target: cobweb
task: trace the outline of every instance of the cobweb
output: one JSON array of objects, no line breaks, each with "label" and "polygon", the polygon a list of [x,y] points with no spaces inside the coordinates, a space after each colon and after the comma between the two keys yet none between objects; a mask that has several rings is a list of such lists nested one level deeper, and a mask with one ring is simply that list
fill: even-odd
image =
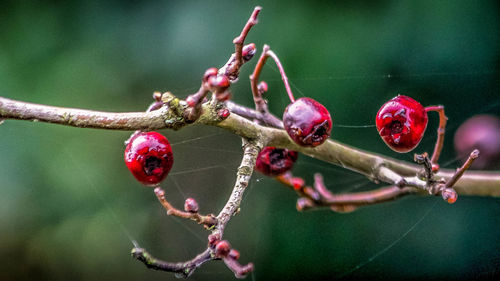
[{"label": "cobweb", "polygon": [[[487,203],[491,209],[482,213],[486,218],[475,224],[476,216],[464,205],[478,206],[478,199],[461,198],[454,209],[437,198],[410,198],[377,206],[363,208],[352,214],[341,215],[325,210],[303,214],[294,212],[295,196],[270,179],[256,172],[245,194],[241,214],[229,224],[226,236],[241,253],[243,262],[253,261],[257,268],[248,278],[252,280],[269,280],[270,276],[304,277],[309,274],[334,278],[361,278],[384,279],[385,274],[391,279],[398,279],[412,272],[415,278],[427,276],[418,267],[430,270],[429,276],[458,275],[453,267],[470,263],[471,259],[461,258],[454,262],[452,257],[470,254],[478,258],[484,257],[479,271],[461,270],[470,277],[498,274],[498,253],[490,264],[487,259],[496,255],[485,250],[485,243],[492,243],[493,251],[499,252],[498,232],[484,236],[485,242],[478,246],[484,252],[474,255],[474,240],[464,237],[433,237],[433,228],[440,235],[450,235],[475,227],[484,228],[483,224],[491,221],[491,216],[500,214],[498,200]],[[21,145],[32,145],[31,138],[43,144],[39,149],[58,149],[61,155],[46,161],[47,166],[53,161],[67,160],[59,164],[61,171],[72,171],[77,178],[63,180],[67,186],[88,187],[93,195],[85,195],[88,200],[96,200],[84,215],[100,214],[108,225],[101,229],[113,234],[108,236],[134,246],[140,245],[152,250],[155,256],[174,261],[189,259],[206,246],[206,233],[191,222],[167,216],[150,191],[134,183],[124,168],[111,168],[107,172],[102,164],[104,176],[98,175],[86,161],[104,161],[108,164],[120,160],[123,148],[117,145],[127,138],[127,134],[92,131],[85,145],[77,139],[86,135],[69,128],[75,135],[68,134],[48,136],[45,130],[61,133],[65,129],[54,129],[48,125],[34,124],[24,125],[7,122],[0,128],[3,134],[15,135]],[[184,133],[163,132],[172,142],[176,164],[163,186],[167,191],[167,195],[180,209],[185,198],[192,197],[198,199],[202,211],[217,213],[229,195],[241,155],[240,139],[217,129],[196,127]],[[325,164],[302,155],[297,165],[297,173],[310,182],[314,171],[325,175],[328,188],[335,192],[353,192],[377,187],[365,178],[342,168]],[[437,77],[492,75],[492,70],[455,73],[421,73],[397,76],[389,74],[291,78],[290,82],[297,96],[308,96],[301,82],[329,83],[334,80],[351,80]],[[345,120],[336,120],[333,130],[342,136],[359,134],[373,136],[374,124]],[[190,280],[232,280],[232,274],[220,263],[210,263],[197,270]],[[360,231],[371,231],[365,235],[353,234],[348,249],[338,252],[334,252],[346,238],[336,239],[336,223],[349,229]],[[139,272],[129,276],[145,275],[156,280],[173,280],[173,275],[150,273],[140,265],[130,262],[130,266],[121,270]],[[434,132],[437,119],[431,119],[421,146],[431,149],[435,140]],[[486,106],[467,114],[496,113],[500,107],[500,97]],[[449,152],[441,160],[443,168],[457,167],[459,157]],[[92,146],[99,152],[95,155],[84,155],[76,150],[75,145],[79,147]],[[34,187],[21,186],[26,197],[19,202],[34,200],[30,193]],[[326,253],[315,253],[298,243],[310,243],[313,250],[324,246]],[[299,223],[314,227],[306,219],[318,222],[318,229],[305,231]],[[102,160],[99,153],[118,154],[112,161]],[[122,242],[112,255],[127,255]],[[452,133],[460,123],[449,120],[447,130]],[[436,262],[435,258],[448,259],[442,267],[429,265]],[[105,177],[115,178],[119,187],[108,186],[114,181],[103,181]],[[79,200],[75,208],[86,209],[84,200]],[[272,86],[280,83],[281,79],[266,79]],[[85,230],[85,223],[92,222],[92,218],[84,218],[81,232]],[[447,145],[452,146],[453,135],[447,135]],[[70,205],[72,198],[58,198]],[[75,252],[65,257],[74,258],[82,253]],[[275,251],[286,246],[285,255]],[[279,100],[286,105],[285,95],[280,95]],[[288,266],[292,268],[289,275],[283,273]],[[400,272],[396,267],[402,265],[408,267]],[[280,264],[280,258],[292,264]],[[301,262],[312,267],[300,268]],[[44,179],[50,185],[55,179]],[[391,262],[396,256],[402,262]],[[375,218],[371,213],[385,216]],[[64,215],[55,216],[64,221]],[[299,237],[310,240],[302,242]],[[85,242],[90,238],[79,238]],[[277,70],[272,66],[267,69]],[[72,208],[61,208],[66,211]]]}]

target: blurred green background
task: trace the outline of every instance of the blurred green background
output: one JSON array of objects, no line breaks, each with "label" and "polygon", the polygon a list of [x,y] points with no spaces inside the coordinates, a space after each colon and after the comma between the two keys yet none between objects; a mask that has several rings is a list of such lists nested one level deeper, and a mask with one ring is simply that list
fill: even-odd
[{"label": "blurred green background", "polygon": [[[311,96],[329,108],[336,125],[371,125],[379,106],[398,93],[410,95],[425,105],[444,104],[450,119],[442,162],[448,169],[459,165],[453,150],[453,133],[465,119],[479,113],[500,114],[500,7],[497,1],[365,1],[127,1],[1,1],[0,6],[0,96],[44,104],[112,111],[142,111],[149,105],[153,91],[171,91],[182,98],[198,89],[202,73],[210,67],[223,65],[233,50],[232,40],[240,31],[255,5],[264,6],[257,25],[247,39],[260,47],[268,43],[283,62],[296,96]],[[135,240],[157,257],[171,261],[187,260],[206,246],[206,232],[192,222],[167,217],[151,191],[135,181],[123,163],[123,142],[131,133],[67,127],[20,121],[6,121],[0,128],[0,280],[175,280],[173,274],[151,271],[130,257],[131,240]],[[327,210],[299,213],[295,210],[296,195],[271,179],[255,174],[245,196],[241,212],[228,226],[225,237],[241,252],[241,262],[255,262],[255,271],[247,280],[289,280],[352,279],[395,280],[439,279],[468,280],[493,278],[500,274],[500,202],[498,198],[460,197],[456,204],[450,206],[438,198],[408,197],[398,201],[360,209],[351,214],[338,214]],[[218,212],[229,195],[241,154],[239,138],[216,128],[193,126],[177,132],[163,131],[174,146],[175,165],[164,186],[171,201],[180,207],[187,196],[197,198],[202,212]],[[359,175],[301,156],[293,171],[311,182],[313,172],[322,172],[329,188],[335,192],[364,190],[377,187]],[[349,128],[333,127],[333,138],[354,146],[410,161],[413,155],[396,155],[383,144],[374,128]],[[287,104],[287,98],[275,66],[271,64],[264,68],[262,79],[268,81],[270,109],[279,116]],[[190,280],[234,280],[234,275],[220,262],[211,262],[196,271]],[[239,83],[232,86],[235,101],[252,107],[248,77],[256,59],[243,68]],[[431,151],[435,140],[436,115],[430,115],[429,131],[416,152]]]}]

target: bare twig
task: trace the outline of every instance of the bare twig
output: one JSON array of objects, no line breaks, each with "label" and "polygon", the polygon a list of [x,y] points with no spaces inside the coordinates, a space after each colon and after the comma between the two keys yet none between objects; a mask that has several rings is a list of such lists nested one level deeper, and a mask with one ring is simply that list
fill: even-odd
[{"label": "bare twig", "polygon": [[144,263],[147,267],[152,269],[170,272],[176,273],[176,276],[186,278],[190,276],[199,266],[206,262],[214,259],[209,248],[204,251],[191,260],[177,263],[167,262],[157,259],[152,256],[143,248],[136,247],[132,249],[131,253],[134,258]]},{"label": "bare twig", "polygon": [[478,158],[479,154],[479,150],[475,149],[476,150],[472,151],[465,163],[459,168],[457,170],[455,174],[450,178],[448,180],[446,183],[446,187],[449,188],[453,187],[461,177],[462,177],[466,170],[468,170],[472,164],[474,160]]},{"label": "bare twig", "polygon": [[217,223],[217,220],[214,215],[210,214],[206,215],[201,215],[196,212],[192,212],[182,211],[174,207],[166,200],[165,195],[165,191],[160,187],[156,187],[154,190],[155,195],[166,210],[168,215],[172,215],[178,217],[193,220],[200,224],[204,225],[205,228],[209,229]]}]

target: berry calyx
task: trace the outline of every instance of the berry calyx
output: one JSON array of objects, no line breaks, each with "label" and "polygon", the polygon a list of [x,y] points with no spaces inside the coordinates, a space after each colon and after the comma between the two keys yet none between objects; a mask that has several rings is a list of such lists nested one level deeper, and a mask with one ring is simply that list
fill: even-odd
[{"label": "berry calyx", "polygon": [[260,172],[268,176],[277,176],[284,173],[292,168],[298,157],[298,152],[286,149],[271,147],[264,147],[258,155],[256,161],[255,168]]},{"label": "berry calyx", "polygon": [[166,137],[156,132],[140,132],[133,136],[126,147],[124,155],[125,164],[129,170],[138,181],[148,186],[154,186],[161,182],[167,176],[173,165],[173,156],[171,147]]},{"label": "berry calyx", "polygon": [[228,241],[224,240],[222,240],[217,243],[215,247],[215,256],[218,258],[225,258],[229,253],[231,249],[231,247]]},{"label": "berry calyx", "polygon": [[285,110],[283,117],[283,121],[284,127],[288,134],[294,142],[301,146],[305,146],[314,147],[324,143],[331,133],[332,125],[332,119],[327,109],[322,104],[311,98],[304,97],[296,100],[289,104]]},{"label": "berry calyx", "polygon": [[427,127],[428,119],[427,113],[424,107],[418,102],[408,96],[398,95],[383,105],[379,110],[376,116],[376,126],[380,136],[387,145],[393,150],[400,153],[408,152],[414,149],[420,142]]}]

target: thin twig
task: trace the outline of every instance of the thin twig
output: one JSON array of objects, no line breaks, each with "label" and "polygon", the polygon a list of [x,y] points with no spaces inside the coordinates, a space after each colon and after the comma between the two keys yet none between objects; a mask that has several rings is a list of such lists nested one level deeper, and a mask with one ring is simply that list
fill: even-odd
[{"label": "thin twig", "polygon": [[465,163],[459,168],[458,168],[456,172],[446,183],[446,187],[450,188],[454,186],[457,182],[463,175],[465,171],[469,169],[473,162],[479,155],[479,149],[474,149],[476,150],[472,151]]},{"label": "thin twig", "polygon": [[167,262],[157,259],[152,256],[143,248],[137,247],[133,248],[131,253],[134,258],[144,263],[145,266],[152,269],[170,272],[176,273],[176,276],[186,278],[190,276],[199,266],[206,262],[214,259],[209,248],[204,251],[191,260],[177,263]]},{"label": "thin twig", "polygon": [[217,223],[217,220],[214,215],[210,214],[206,215],[201,215],[197,212],[188,212],[179,210],[174,207],[166,200],[165,195],[165,191],[160,187],[156,187],[154,190],[155,195],[166,210],[168,215],[170,215],[186,219],[190,219],[195,221],[200,224],[204,225],[205,228],[209,229]]}]

